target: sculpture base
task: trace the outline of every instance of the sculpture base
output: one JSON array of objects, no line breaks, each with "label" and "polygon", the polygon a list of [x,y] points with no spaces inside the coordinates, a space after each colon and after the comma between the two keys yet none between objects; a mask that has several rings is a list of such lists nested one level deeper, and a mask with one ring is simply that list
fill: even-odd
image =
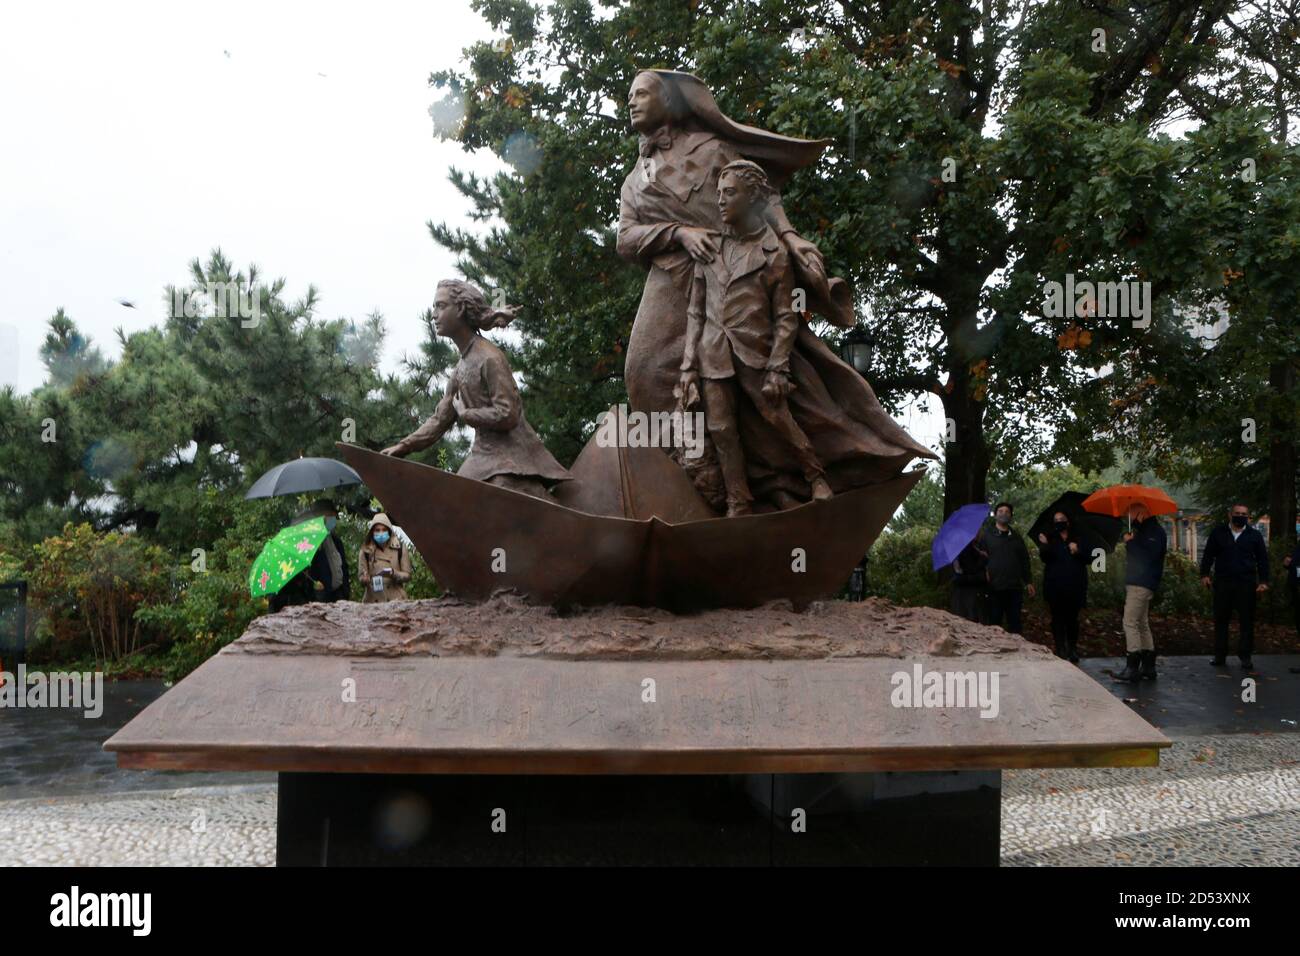
[{"label": "sculpture base", "polygon": [[586,865],[890,865],[997,865],[999,859],[1000,771],[907,773],[556,776],[550,775],[431,775],[280,773],[276,864],[283,866],[411,865],[459,866]]}]

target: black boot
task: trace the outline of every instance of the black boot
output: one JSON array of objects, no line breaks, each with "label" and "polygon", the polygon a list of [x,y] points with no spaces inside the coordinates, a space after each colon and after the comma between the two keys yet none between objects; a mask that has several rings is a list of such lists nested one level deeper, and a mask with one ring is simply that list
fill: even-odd
[{"label": "black boot", "polygon": [[1157,676],[1155,665],[1156,658],[1156,654],[1154,650],[1141,650],[1140,667],[1140,678],[1144,680],[1154,680]]},{"label": "black boot", "polygon": [[1131,652],[1127,654],[1127,666],[1120,674],[1116,675],[1115,680],[1123,682],[1137,682],[1139,679],[1140,671],[1139,667],[1140,659],[1140,654],[1137,652]]},{"label": "black boot", "polygon": [[1077,652],[1077,648],[1075,642],[1067,642],[1067,659],[1072,663],[1078,664],[1080,659]]}]

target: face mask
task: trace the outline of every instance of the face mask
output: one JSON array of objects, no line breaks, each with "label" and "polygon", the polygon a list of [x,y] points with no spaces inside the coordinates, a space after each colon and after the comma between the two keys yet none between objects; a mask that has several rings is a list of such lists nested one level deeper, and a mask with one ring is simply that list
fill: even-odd
[{"label": "face mask", "polygon": [[337,518],[333,517],[325,517],[325,525],[328,532],[333,532],[337,523]]},{"label": "face mask", "polygon": [[376,532],[373,537],[375,542],[381,546],[385,545],[390,539],[390,532]]},{"label": "face mask", "polygon": [[1244,528],[1247,523],[1247,517],[1240,515],[1233,515],[1231,519],[1233,526],[1240,528]]},{"label": "face mask", "polygon": [[1055,529],[1059,532],[1067,530],[1069,526],[1068,522],[1062,521],[1055,521],[1054,524]]},{"label": "face mask", "polygon": [[1009,515],[998,514],[995,518],[996,523],[1000,525],[1005,525],[1009,523],[1010,517]]}]

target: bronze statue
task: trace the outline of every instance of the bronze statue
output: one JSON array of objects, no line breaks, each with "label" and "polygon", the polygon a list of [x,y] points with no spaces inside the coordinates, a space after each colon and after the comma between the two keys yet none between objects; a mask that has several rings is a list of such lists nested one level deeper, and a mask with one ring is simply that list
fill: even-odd
[{"label": "bronze statue", "polygon": [[456,474],[537,497],[549,498],[548,486],[570,479],[569,472],[556,462],[525,419],[520,395],[510,365],[501,349],[481,335],[481,330],[505,327],[513,320],[516,308],[493,309],[479,289],[463,280],[449,279],[438,283],[433,312],[436,331],[456,343],[461,355],[435,412],[421,427],[382,453],[399,457],[435,444],[453,424],[460,422],[476,430],[472,450]]},{"label": "bronze statue", "polygon": [[[716,257],[724,224],[715,198],[721,169],[741,158],[752,160],[766,171],[772,187],[762,217],[783,246],[792,267],[794,287],[804,290],[808,309],[845,328],[854,324],[851,292],[841,279],[827,277],[817,246],[797,234],[786,218],[779,191],[792,173],[814,161],[828,142],[793,139],[734,122],[721,113],[708,89],[696,76],[675,71],[647,70],[636,76],[628,98],[632,126],[641,134],[638,163],[622,184],[618,244],[620,254],[647,267],[648,275],[626,355],[625,378],[632,409],[649,412],[673,410],[686,341],[688,299],[696,263],[708,264]],[[882,481],[898,474],[915,457],[937,457],[892,420],[861,376],[837,356],[800,320],[788,361],[795,390],[789,397],[790,411],[811,440],[830,487],[837,492]],[[739,410],[739,431],[751,493],[768,507],[786,508],[812,499],[815,488],[782,437],[755,409]],[[714,454],[692,461],[681,459],[702,495],[716,508],[721,508],[724,486]]]},{"label": "bronze statue", "polygon": [[703,401],[706,426],[713,440],[725,485],[728,517],[752,513],[752,499],[746,475],[745,457],[738,430],[737,400],[747,400],[787,446],[817,500],[833,495],[811,442],[791,415],[787,398],[796,388],[790,377],[789,358],[800,319],[793,311],[794,277],[786,251],[763,218],[771,185],[761,167],[745,159],[724,166],[719,177],[717,196],[724,227],[715,256],[694,266],[679,395],[687,409]]}]

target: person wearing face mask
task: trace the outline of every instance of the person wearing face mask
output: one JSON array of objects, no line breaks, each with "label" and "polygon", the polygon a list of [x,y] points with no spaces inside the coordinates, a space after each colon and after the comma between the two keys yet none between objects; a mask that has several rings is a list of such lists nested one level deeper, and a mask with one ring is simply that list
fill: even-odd
[{"label": "person wearing face mask", "polygon": [[1203,586],[1213,589],[1215,628],[1214,666],[1225,666],[1229,636],[1229,625],[1233,612],[1237,613],[1239,632],[1238,655],[1243,668],[1252,669],[1254,617],[1257,595],[1268,590],[1269,571],[1267,547],[1262,534],[1249,525],[1249,508],[1239,502],[1230,509],[1230,524],[1216,526],[1209,535],[1202,557],[1200,568]]},{"label": "person wearing face mask", "polygon": [[408,550],[392,533],[391,523],[385,513],[375,514],[370,523],[366,539],[359,550],[358,563],[358,575],[364,589],[362,603],[378,603],[408,599],[403,586],[411,579],[411,564]]},{"label": "person wearing face mask", "polygon": [[1167,548],[1167,536],[1160,523],[1144,504],[1136,503],[1129,508],[1130,530],[1124,534],[1126,553],[1126,589],[1123,622],[1126,640],[1127,658],[1125,670],[1116,676],[1117,680],[1129,682],[1156,678],[1154,642],[1149,622],[1150,605],[1160,585]]},{"label": "person wearing face mask", "polygon": [[1020,634],[1022,630],[1021,614],[1023,601],[1022,588],[1027,587],[1030,598],[1036,594],[1032,583],[1028,550],[1021,535],[1013,530],[1010,524],[1014,507],[1008,502],[1000,502],[995,508],[995,524],[983,541],[988,557],[987,577],[989,585],[988,600],[990,624],[1004,627],[1009,633]]},{"label": "person wearing face mask", "polygon": [[1044,564],[1043,593],[1050,610],[1056,656],[1078,663],[1079,613],[1086,602],[1087,586],[1087,556],[1077,536],[1073,533],[1068,516],[1063,512],[1057,512],[1053,517],[1053,534],[1038,534],[1039,555]]},{"label": "person wearing face mask", "polygon": [[328,534],[317,551],[307,573],[313,584],[313,602],[335,602],[350,599],[351,591],[350,568],[345,556],[346,552],[343,544],[336,532],[338,509],[330,499],[319,499],[300,517],[293,519],[297,522],[312,517],[323,517]]}]

